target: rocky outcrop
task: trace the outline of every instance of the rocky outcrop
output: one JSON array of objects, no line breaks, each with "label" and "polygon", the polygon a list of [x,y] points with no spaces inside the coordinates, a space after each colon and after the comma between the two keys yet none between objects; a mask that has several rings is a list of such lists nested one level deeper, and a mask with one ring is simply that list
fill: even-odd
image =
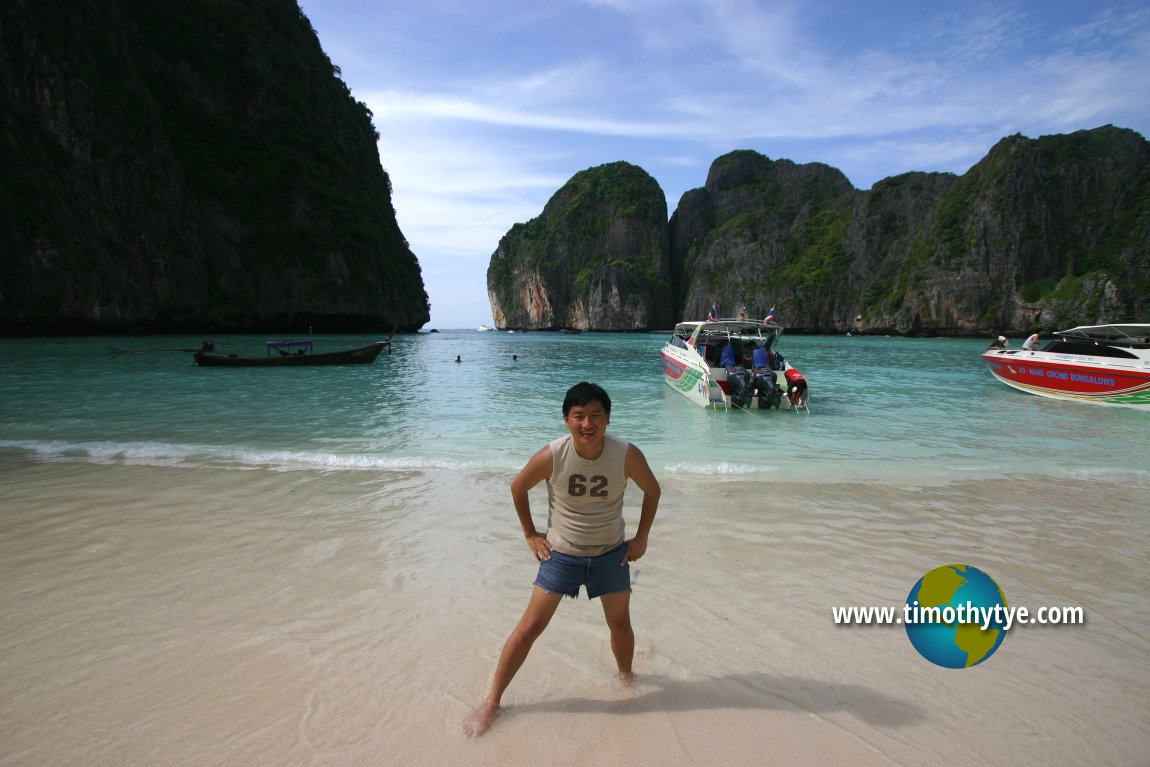
[{"label": "rocky outcrop", "polygon": [[396,223],[388,175],[380,168],[370,111],[351,96],[294,0],[237,0],[229,3],[159,4],[130,0],[112,3],[54,0],[7,0],[0,9],[0,333],[63,332],[246,330],[386,331],[418,329],[430,316],[419,265]]},{"label": "rocky outcrop", "polygon": [[[704,188],[685,193],[669,225],[676,289],[675,301],[686,317],[703,318],[711,305],[717,303],[723,316],[733,316],[740,310],[761,318],[774,304],[788,304],[802,292],[831,305],[846,256],[837,242],[849,221],[855,191],[843,173],[820,163],[801,165],[785,160],[773,161],[756,152],[741,150],[722,156],[713,162]],[[817,263],[807,263],[811,256],[817,257]]]},{"label": "rocky outcrop", "polygon": [[925,326],[943,333],[1000,327],[1018,330],[1107,321],[1146,320],[1150,307],[1150,145],[1133,131],[1109,127],[1034,140],[1016,136],[1004,139],[942,196],[929,223],[921,232],[908,262],[921,264],[923,278],[908,291]]},{"label": "rocky outcrop", "polygon": [[517,224],[502,238],[487,271],[487,287],[495,322],[498,328],[551,329],[637,330],[666,326],[672,319],[665,197],[657,182],[641,169],[623,161],[580,171],[550,199],[540,216],[524,224]]},{"label": "rocky outcrop", "polygon": [[1062,136],[1006,138],[965,175],[910,173],[883,180],[867,191],[853,190],[837,172],[818,164],[799,166],[740,151],[716,159],[705,187],[685,193],[670,223],[676,299],[687,316],[701,317],[713,301],[728,315],[744,305],[753,317],[772,307],[789,329],[810,332],[862,332],[962,335],[1108,321],[1141,320],[1150,308],[1150,148],[1138,133],[1109,126]]},{"label": "rocky outcrop", "polygon": [[[583,172],[556,194],[538,219],[513,228],[501,242],[488,271],[488,290],[499,327],[619,329],[656,329],[684,318],[702,318],[715,303],[723,316],[763,317],[771,307],[790,332],[976,335],[1150,319],[1150,145],[1134,131],[1109,126],[1067,135],[1005,138],[966,174],[910,173],[882,180],[867,191],[855,190],[842,173],[826,165],[774,160],[745,149],[715,159],[703,187],[686,192],[664,230],[658,226],[658,185],[639,169],[622,163]],[[635,179],[630,188],[618,179]]]}]

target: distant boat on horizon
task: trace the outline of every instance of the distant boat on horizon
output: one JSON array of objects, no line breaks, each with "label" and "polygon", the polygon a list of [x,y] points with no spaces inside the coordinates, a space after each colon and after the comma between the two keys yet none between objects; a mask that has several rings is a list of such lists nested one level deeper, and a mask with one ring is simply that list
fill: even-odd
[{"label": "distant boat on horizon", "polygon": [[487,326],[483,324],[481,324],[477,327],[477,331],[482,332],[488,332],[493,330],[492,328]]}]

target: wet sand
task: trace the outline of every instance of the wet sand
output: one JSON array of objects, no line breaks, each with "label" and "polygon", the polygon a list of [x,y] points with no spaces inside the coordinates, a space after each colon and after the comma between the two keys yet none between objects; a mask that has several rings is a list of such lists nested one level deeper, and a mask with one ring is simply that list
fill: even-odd
[{"label": "wet sand", "polygon": [[[460,722],[485,694],[500,647],[526,604],[536,565],[519,535],[505,473],[264,471],[3,461],[0,475],[0,765],[369,764],[778,764],[1073,764],[1128,765],[1150,762],[1150,537],[1145,508],[1150,482],[1073,481],[1038,477],[920,487],[857,482],[792,484],[743,478],[704,482],[663,477],[663,500],[648,554],[633,570],[638,686],[618,685],[598,603],[566,601],[504,697],[505,710],[484,738],[464,738]],[[899,605],[922,573],[953,561],[975,565],[995,577],[1012,605],[1085,607],[1085,626],[1017,626],[992,658],[970,670],[939,669],[917,655],[900,626],[835,627],[832,605]],[[628,502],[629,530],[637,517],[638,492]],[[532,497],[542,525],[545,493]]]}]

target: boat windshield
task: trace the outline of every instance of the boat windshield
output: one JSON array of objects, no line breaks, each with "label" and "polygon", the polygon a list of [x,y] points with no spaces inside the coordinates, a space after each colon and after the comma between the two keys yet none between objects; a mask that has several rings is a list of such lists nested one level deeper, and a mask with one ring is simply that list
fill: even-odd
[{"label": "boat windshield", "polygon": [[1150,345],[1150,324],[1113,324],[1115,325],[1081,326],[1064,331],[1056,332],[1055,335],[1066,341],[1089,344],[1102,343],[1135,348],[1145,348]]},{"label": "boat windshield", "polygon": [[[1102,357],[1138,359],[1138,355],[1119,347],[1103,343],[1074,339],[1057,339],[1043,347],[1042,351],[1061,354]],[[1132,344],[1122,344],[1128,346]]]}]

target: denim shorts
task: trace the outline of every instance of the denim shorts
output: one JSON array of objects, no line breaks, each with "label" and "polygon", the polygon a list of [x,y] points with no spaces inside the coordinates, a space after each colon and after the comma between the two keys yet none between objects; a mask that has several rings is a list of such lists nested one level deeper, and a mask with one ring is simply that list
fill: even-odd
[{"label": "denim shorts", "polygon": [[552,550],[548,559],[541,562],[535,584],[548,592],[578,598],[580,585],[585,586],[589,599],[614,593],[631,591],[629,563],[622,564],[628,545],[624,543],[610,551],[594,557],[573,556]]}]

